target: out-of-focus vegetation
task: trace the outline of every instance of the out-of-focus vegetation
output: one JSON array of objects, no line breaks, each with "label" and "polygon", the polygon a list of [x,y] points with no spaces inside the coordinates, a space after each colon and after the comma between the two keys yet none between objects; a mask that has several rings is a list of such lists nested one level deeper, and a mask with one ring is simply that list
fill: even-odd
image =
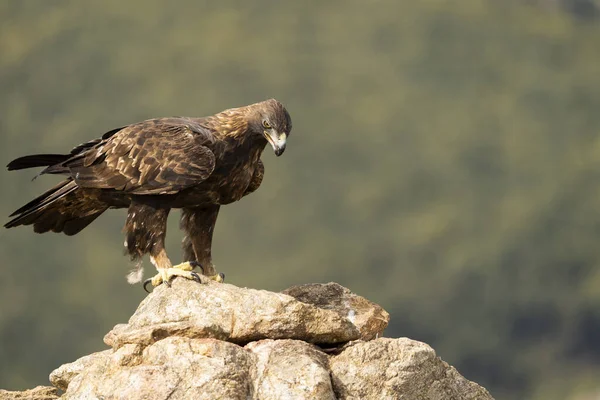
[{"label": "out-of-focus vegetation", "polygon": [[[200,116],[274,96],[286,104],[295,124],[285,155],[279,159],[265,151],[266,177],[259,192],[223,209],[217,226],[214,257],[230,283],[276,290],[304,282],[336,281],[383,305],[393,316],[387,334],[426,341],[467,377],[488,387],[498,399],[564,399],[595,388],[600,365],[600,28],[595,19],[539,5],[550,1],[486,1],[482,0],[397,2],[384,0],[277,2],[128,1],[11,0],[0,3],[0,158],[4,164],[19,155],[38,152],[61,152],[117,126],[151,117],[178,115]],[[50,234],[40,236],[25,228],[0,232],[0,387],[18,389],[45,383],[47,374],[60,364],[103,348],[102,337],[114,324],[125,321],[145,295],[140,286],[127,286],[128,259],[122,256],[123,210],[108,212],[75,238]],[[2,173],[1,214],[5,216],[56,181],[50,176],[30,182],[35,172]],[[180,259],[176,215],[170,223],[169,251],[174,260]]]}]

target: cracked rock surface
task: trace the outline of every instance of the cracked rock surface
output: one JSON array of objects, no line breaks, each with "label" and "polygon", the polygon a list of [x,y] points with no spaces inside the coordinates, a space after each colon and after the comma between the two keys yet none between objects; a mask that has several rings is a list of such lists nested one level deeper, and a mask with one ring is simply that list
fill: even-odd
[{"label": "cracked rock surface", "polygon": [[[388,313],[379,306],[334,283],[295,286],[279,293],[237,287],[228,284],[212,283],[201,285],[189,280],[175,279],[171,288],[160,286],[142,302],[127,324],[119,324],[104,337],[110,349],[86,356],[56,369],[49,377],[53,385],[64,392],[61,396],[55,388],[41,387],[26,392],[0,392],[0,399],[172,399],[436,399],[493,399],[485,389],[461,376],[455,369],[437,357],[433,349],[426,344],[405,338],[393,339],[381,337],[389,319]],[[12,397],[3,397],[5,393],[12,393]]]}]

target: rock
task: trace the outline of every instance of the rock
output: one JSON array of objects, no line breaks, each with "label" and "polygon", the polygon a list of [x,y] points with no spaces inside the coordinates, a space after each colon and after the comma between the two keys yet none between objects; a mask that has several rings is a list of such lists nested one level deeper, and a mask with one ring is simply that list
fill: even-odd
[{"label": "rock", "polygon": [[389,314],[380,306],[364,298],[353,293],[348,289],[336,283],[330,283],[326,284],[309,284],[294,286],[281,292],[287,294],[304,303],[313,305],[319,308],[334,311],[341,317],[347,319],[357,327],[360,333],[360,339],[365,340],[369,340],[382,335],[389,322]]},{"label": "rock", "polygon": [[113,352],[107,349],[106,351],[95,353],[81,358],[72,363],[64,364],[60,367],[51,373],[49,378],[51,383],[56,387],[62,390],[66,390],[69,382],[87,368],[94,364],[99,364]]},{"label": "rock", "polygon": [[379,338],[368,342],[361,341],[350,343],[339,355],[328,355],[312,344],[296,340],[265,340],[249,343],[245,347],[215,339],[199,339],[174,336],[156,342],[141,350],[140,346],[131,344],[112,350],[96,353],[96,357],[76,361],[77,368],[60,368],[52,373],[56,380],[68,384],[64,399],[95,399],[99,398],[175,400],[196,399],[371,399],[488,400],[494,400],[485,389],[461,376],[455,369],[437,357],[432,348],[423,343],[404,338],[398,339]]},{"label": "rock", "polygon": [[256,355],[256,361],[252,376],[254,380],[255,394],[254,398],[267,400],[284,399],[328,399],[335,400],[329,373],[327,356],[316,347],[305,342],[294,340],[263,340],[249,344],[245,347]]},{"label": "rock", "polygon": [[[386,327],[389,317],[382,308],[334,283],[296,286],[280,294],[216,283],[204,285],[182,279],[175,279],[171,288],[159,287],[142,302],[127,324],[117,325],[104,339],[113,348],[80,358],[53,371],[50,376],[51,382],[65,392],[61,399],[149,399],[164,400],[209,399],[429,399],[434,400],[469,399],[488,400],[492,398],[486,390],[462,377],[455,369],[439,359],[428,345],[408,339],[377,338]],[[0,399],[57,399],[57,391],[45,387],[23,392],[0,392]]]},{"label": "rock", "polygon": [[[88,366],[76,376],[61,376],[62,382],[71,379],[64,399],[96,399],[101,398],[124,399],[173,399],[247,399],[251,392],[250,367],[253,361],[252,354],[236,344],[214,339],[197,339],[173,336],[149,345],[140,352],[136,345],[123,346],[107,356],[98,357],[96,364]],[[59,372],[55,371],[53,375],[58,376]],[[128,361],[123,366],[123,359]]]},{"label": "rock", "polygon": [[[332,305],[314,305],[285,294],[237,287],[229,284],[210,283],[205,285],[199,285],[193,281],[181,279],[175,279],[171,288],[160,286],[143,301],[127,324],[118,325],[105,336],[105,343],[113,347],[118,347],[126,343],[136,343],[147,345],[163,338],[176,335],[198,338],[214,338],[240,344],[263,339],[297,339],[320,344],[337,344],[359,339],[363,336],[373,336],[378,332],[369,332],[365,325],[358,327],[337,309]],[[363,309],[358,309],[350,316],[356,321],[369,320],[369,316],[362,316]],[[364,298],[362,303],[358,300],[353,300],[357,304],[363,305],[368,302]],[[382,330],[381,324],[371,324]],[[373,312],[364,307],[367,312]],[[325,293],[326,289],[318,292]]]},{"label": "rock", "polygon": [[493,399],[487,390],[463,377],[453,368],[436,356],[435,351],[427,344],[405,338],[397,339],[380,338],[369,342],[358,342],[346,348],[341,354],[331,357],[330,364],[333,385],[336,396],[340,399],[385,399],[390,398],[444,400],[482,400]]},{"label": "rock", "polygon": [[0,400],[53,400],[59,398],[57,389],[53,387],[41,386],[37,386],[36,388],[24,391],[8,391],[0,389]]}]

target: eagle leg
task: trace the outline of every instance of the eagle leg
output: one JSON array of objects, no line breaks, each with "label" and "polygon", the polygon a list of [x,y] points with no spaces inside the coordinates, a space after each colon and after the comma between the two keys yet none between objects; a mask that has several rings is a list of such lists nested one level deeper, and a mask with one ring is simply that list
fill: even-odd
[{"label": "eagle leg", "polygon": [[220,206],[218,205],[211,206],[190,208],[184,208],[182,214],[180,226],[185,232],[185,236],[183,242],[183,259],[201,266],[203,276],[210,280],[223,283],[225,275],[217,272],[212,261],[211,251],[213,234]]}]

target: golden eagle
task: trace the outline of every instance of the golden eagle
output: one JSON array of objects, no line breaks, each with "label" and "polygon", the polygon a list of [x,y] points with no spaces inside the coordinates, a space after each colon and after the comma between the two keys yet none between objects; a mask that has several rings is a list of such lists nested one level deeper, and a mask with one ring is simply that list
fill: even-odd
[{"label": "golden eagle", "polygon": [[[51,231],[74,236],[109,208],[129,208],[124,228],[126,250],[133,260],[138,260],[138,268],[127,277],[131,283],[141,280],[141,257],[147,253],[159,273],[145,282],[156,286],[164,282],[167,286],[172,277],[181,276],[203,282],[206,278],[223,281],[223,274],[216,274],[211,257],[212,236],[220,206],[237,201],[256,190],[262,182],[264,170],[260,157],[268,142],[278,157],[283,153],[292,127],[290,115],[279,101],[272,99],[254,104],[226,110],[212,116],[201,118],[178,117],[152,119],[108,131],[100,138],[78,145],[68,154],[43,154],[20,157],[8,164],[8,170],[15,170],[34,167],[47,167],[39,174],[58,174],[68,176],[65,180],[14,212],[5,227],[9,228],[24,225],[33,225],[34,231],[40,233]],[[164,249],[168,214],[171,208],[182,208],[181,227],[185,232],[183,243],[183,263],[173,266]],[[197,264],[202,268],[203,278],[192,271]]]}]

